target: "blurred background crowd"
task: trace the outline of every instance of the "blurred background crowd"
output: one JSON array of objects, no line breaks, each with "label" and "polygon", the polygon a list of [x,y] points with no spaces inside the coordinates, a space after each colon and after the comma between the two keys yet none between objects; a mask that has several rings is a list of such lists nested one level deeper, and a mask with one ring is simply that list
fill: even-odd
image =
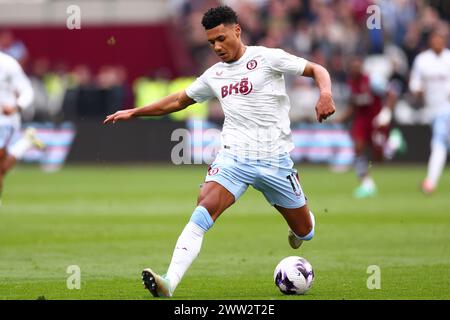
[{"label": "blurred background crowd", "polygon": [[[394,77],[406,84],[413,60],[418,53],[427,48],[427,38],[430,31],[439,24],[447,28],[450,17],[450,1],[400,0],[308,0],[304,1],[292,0],[228,0],[221,2],[236,8],[244,33],[243,38],[245,43],[270,47],[280,47],[291,53],[326,66],[332,76],[334,96],[337,106],[337,112],[343,112],[348,103],[349,93],[347,82],[349,60],[355,55],[365,57],[365,71],[370,75],[374,90],[382,94],[390,79]],[[173,1],[175,11],[180,12],[176,24],[179,30],[188,28],[187,39],[191,54],[202,71],[217,60],[204,40],[204,33],[199,22],[203,13],[209,6],[215,5],[218,1]],[[314,121],[314,107],[319,92],[310,79],[297,77],[287,79],[292,106],[291,113],[291,121]],[[398,122],[405,124],[418,123],[427,119],[421,114],[427,110],[420,109],[409,98],[407,90],[403,90],[404,95],[399,100],[396,116]],[[381,14],[381,28],[368,29],[367,22],[371,12],[366,9],[373,4],[377,5]]]},{"label": "blurred background crowd", "polygon": [[[352,56],[357,55],[364,57],[366,70],[371,77],[374,89],[381,92],[394,76],[406,85],[413,58],[427,47],[427,35],[434,26],[441,25],[447,28],[450,17],[450,2],[443,0],[236,0],[172,0],[166,2],[169,14],[165,22],[171,28],[174,55],[185,55],[189,65],[176,71],[163,65],[157,68],[140,67],[141,74],[130,74],[126,64],[120,62],[120,56],[113,65],[108,63],[92,68],[89,63],[66,61],[62,56],[58,61],[44,55],[34,56],[27,50],[29,43],[14,32],[14,28],[0,27],[0,50],[9,54],[18,60],[31,78],[36,95],[33,106],[24,116],[24,121],[56,121],[67,119],[102,116],[119,108],[145,105],[171,92],[182,89],[218,60],[209,47],[200,20],[207,8],[221,4],[229,5],[236,10],[243,29],[244,44],[283,48],[289,52],[326,66],[332,77],[334,94],[338,113],[344,111],[348,104],[349,90],[347,85],[348,63]],[[318,92],[311,80],[301,77],[287,79],[288,89],[292,104],[291,117],[293,122],[314,121],[314,107]],[[395,112],[395,120],[401,124],[425,123],[424,110],[409,98],[408,90],[404,90]],[[176,120],[184,120],[189,117],[205,118],[220,123],[223,116],[217,102],[211,101],[208,105],[196,106],[182,114],[169,116]],[[381,29],[367,28],[368,6],[377,4],[381,14]],[[106,40],[108,45],[114,46],[116,39],[112,37]],[[156,51],[160,44],[155,42],[151,44]],[[179,45],[185,49],[177,52]]]}]

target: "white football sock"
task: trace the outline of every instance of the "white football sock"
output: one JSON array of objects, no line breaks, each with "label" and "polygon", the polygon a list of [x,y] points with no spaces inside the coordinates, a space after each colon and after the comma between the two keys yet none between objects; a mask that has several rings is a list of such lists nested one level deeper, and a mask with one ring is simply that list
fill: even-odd
[{"label": "white football sock", "polygon": [[190,221],[185,227],[178,239],[175,247],[170,265],[167,272],[167,276],[170,282],[172,292],[174,291],[185,273],[192,263],[197,257],[200,251],[205,231],[192,221]]},{"label": "white football sock", "polygon": [[431,152],[428,164],[428,168],[427,179],[431,184],[434,188],[437,184],[439,179],[445,165],[446,161],[447,154],[447,150],[446,146],[440,143],[434,143],[431,147]]},{"label": "white football sock", "polygon": [[28,138],[24,136],[12,146],[9,152],[9,154],[13,156],[16,160],[20,160],[24,156],[27,151],[33,147],[33,145],[32,141]]}]

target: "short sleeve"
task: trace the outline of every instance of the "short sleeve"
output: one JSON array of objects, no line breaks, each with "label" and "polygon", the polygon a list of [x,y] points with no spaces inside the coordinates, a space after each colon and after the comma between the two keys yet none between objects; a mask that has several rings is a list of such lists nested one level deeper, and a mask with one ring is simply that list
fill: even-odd
[{"label": "short sleeve", "polygon": [[281,49],[266,48],[264,51],[264,55],[268,61],[273,70],[283,73],[286,73],[296,75],[302,75],[308,61],[306,59],[290,54],[285,51]]},{"label": "short sleeve", "polygon": [[409,84],[410,91],[415,92],[417,92],[422,91],[423,87],[421,71],[421,68],[420,57],[414,61],[413,66],[411,72]]},{"label": "short sleeve", "polygon": [[186,94],[191,98],[197,102],[200,103],[207,100],[211,99],[214,97],[214,93],[211,89],[206,80],[206,78],[205,73],[199,77],[191,84],[186,88]]}]

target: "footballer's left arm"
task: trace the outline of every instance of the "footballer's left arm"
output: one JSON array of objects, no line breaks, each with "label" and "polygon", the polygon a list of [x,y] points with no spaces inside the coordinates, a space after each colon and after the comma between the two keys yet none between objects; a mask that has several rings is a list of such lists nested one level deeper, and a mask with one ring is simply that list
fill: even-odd
[{"label": "footballer's left arm", "polygon": [[317,121],[321,122],[326,119],[330,116],[335,113],[335,107],[332,95],[331,86],[331,81],[330,76],[328,72],[325,68],[318,64],[314,63],[308,61],[303,72],[302,76],[310,77],[314,79],[320,91],[320,96],[315,108],[316,111]]}]

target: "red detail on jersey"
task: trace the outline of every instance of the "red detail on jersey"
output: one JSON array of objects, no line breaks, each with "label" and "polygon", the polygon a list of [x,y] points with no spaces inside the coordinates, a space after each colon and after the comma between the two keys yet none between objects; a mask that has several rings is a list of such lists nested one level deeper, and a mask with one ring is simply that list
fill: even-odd
[{"label": "red detail on jersey", "polygon": [[365,74],[349,80],[348,84],[349,84],[351,91],[351,102],[356,107],[350,133],[354,141],[364,141],[371,147],[375,157],[379,158],[382,154],[382,147],[380,147],[378,141],[374,141],[373,137],[383,137],[389,132],[389,128],[377,128],[373,126],[373,120],[380,111],[382,107],[382,99],[383,98],[373,93],[370,86],[370,78]]},{"label": "red detail on jersey", "polygon": [[222,98],[225,98],[228,94],[228,86],[223,86],[221,89],[221,94]]},{"label": "red detail on jersey", "polygon": [[229,95],[236,94],[248,95],[252,90],[254,85],[250,82],[249,82],[248,78],[244,78],[240,80],[242,81],[232,84],[226,85],[221,87],[221,94],[222,98],[224,98]]},{"label": "red detail on jersey", "polygon": [[250,60],[247,64],[247,69],[251,70],[255,69],[257,65],[257,61],[255,60]]},{"label": "red detail on jersey", "polygon": [[352,104],[356,107],[356,111],[355,116],[372,117],[376,116],[381,109],[382,103],[381,98],[373,93],[370,87],[370,83],[368,75],[362,75],[356,78],[350,79],[348,83],[351,90],[351,94],[350,99]]},{"label": "red detail on jersey", "polygon": [[241,83],[237,83],[233,84],[230,84],[229,87],[229,94],[238,94],[239,92],[239,84]]},{"label": "red detail on jersey", "polygon": [[[252,90],[253,86],[248,80],[248,78],[243,78],[240,83],[240,85],[239,92],[244,95],[248,95]],[[250,83],[250,88],[249,86]]]}]

